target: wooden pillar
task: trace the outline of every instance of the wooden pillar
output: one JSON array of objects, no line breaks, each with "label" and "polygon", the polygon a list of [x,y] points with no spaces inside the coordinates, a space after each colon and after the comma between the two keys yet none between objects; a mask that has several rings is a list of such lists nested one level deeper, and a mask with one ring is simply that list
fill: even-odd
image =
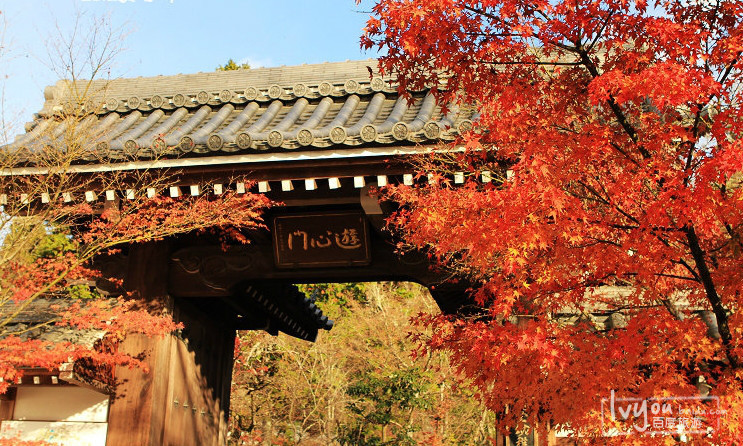
[{"label": "wooden pillar", "polygon": [[170,247],[165,241],[131,246],[129,250],[127,275],[124,284],[126,289],[134,292],[144,307],[154,312],[167,311],[186,326],[181,333],[153,338],[142,336],[130,336],[119,346],[122,350],[134,355],[143,354],[149,368],[149,373],[140,369],[116,368],[116,388],[110,409],[106,446],[160,446],[164,445],[183,446],[221,446],[226,444],[226,421],[229,411],[229,396],[235,333],[233,329],[203,316],[186,302],[177,302],[167,295],[167,287]]}]

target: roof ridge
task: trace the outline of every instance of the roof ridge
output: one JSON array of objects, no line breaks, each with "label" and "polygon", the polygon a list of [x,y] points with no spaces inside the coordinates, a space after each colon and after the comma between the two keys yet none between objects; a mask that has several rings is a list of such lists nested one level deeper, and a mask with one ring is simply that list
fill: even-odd
[{"label": "roof ridge", "polygon": [[[342,86],[346,94],[353,94],[359,84],[374,84],[374,91],[382,91],[392,78],[378,74],[376,58],[363,60],[271,67],[264,67],[241,70],[201,72],[195,73],[126,78],[109,80],[79,81],[73,83],[68,80],[62,80],[44,89],[45,103],[40,114],[45,115],[51,114],[67,101],[79,102],[91,100],[104,104],[109,100],[115,100],[111,107],[106,106],[106,112],[116,110],[125,103],[130,110],[149,106],[159,108],[166,98],[172,99],[177,95],[192,96],[209,94],[226,96],[255,88],[257,97],[263,91],[273,98],[271,91],[277,92],[276,87],[292,91],[298,85],[301,93],[285,92],[296,97],[302,97],[309,92],[311,98],[315,93],[324,96],[339,94],[333,87]],[[77,91],[88,91],[87,98],[77,99]],[[154,96],[155,104],[146,104]],[[128,106],[129,99],[133,99],[134,106]]]}]

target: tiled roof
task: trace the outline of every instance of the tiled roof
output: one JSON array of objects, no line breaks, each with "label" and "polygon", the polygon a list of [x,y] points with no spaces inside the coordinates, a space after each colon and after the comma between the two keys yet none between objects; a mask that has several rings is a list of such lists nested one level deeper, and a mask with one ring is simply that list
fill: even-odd
[{"label": "tiled roof", "polygon": [[106,334],[100,330],[82,330],[54,325],[54,321],[59,318],[60,312],[70,306],[74,301],[62,298],[37,298],[30,302],[23,302],[21,310],[21,305],[11,301],[6,302],[0,306],[0,314],[11,314],[16,313],[10,324],[6,325],[0,333],[0,338],[13,334],[25,339],[38,339],[51,342],[70,342],[91,347]]},{"label": "tiled roof", "polygon": [[[90,90],[98,92],[90,104],[97,112],[83,125],[90,126],[93,141],[90,160],[100,159],[101,155],[113,159],[149,158],[155,156],[196,156],[214,152],[247,154],[262,151],[309,151],[328,147],[351,150],[355,146],[405,145],[451,139],[471,126],[472,111],[451,107],[445,114],[429,92],[413,92],[411,101],[398,95],[395,87],[386,79],[375,75],[376,60],[358,61],[155,77],[123,79],[107,82],[97,81]],[[27,133],[17,138],[13,145],[22,147],[48,132],[49,117],[63,106],[70,83],[61,81],[45,90],[46,103]],[[56,130],[51,137],[61,137],[63,130]]]}]

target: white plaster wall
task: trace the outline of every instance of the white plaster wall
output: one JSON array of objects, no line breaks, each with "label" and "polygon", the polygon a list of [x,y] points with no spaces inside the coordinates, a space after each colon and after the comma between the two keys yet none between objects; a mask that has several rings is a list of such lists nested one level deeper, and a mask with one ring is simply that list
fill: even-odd
[{"label": "white plaster wall", "polygon": [[107,431],[109,396],[85,388],[73,386],[20,386],[17,391],[12,420],[8,420],[0,422],[0,438],[12,438],[29,441],[45,441],[62,445],[89,446],[105,446]]},{"label": "white plaster wall", "polygon": [[102,422],[107,422],[109,397],[93,390],[75,386],[22,386],[17,389],[13,420],[46,421]]}]

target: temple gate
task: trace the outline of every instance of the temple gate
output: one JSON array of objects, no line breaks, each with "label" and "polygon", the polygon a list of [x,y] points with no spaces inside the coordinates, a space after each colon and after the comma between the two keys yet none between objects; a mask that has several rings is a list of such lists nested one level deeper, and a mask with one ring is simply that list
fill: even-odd
[{"label": "temple gate", "polygon": [[[395,208],[393,203],[379,203],[374,189],[390,184],[420,181],[405,161],[407,156],[431,150],[441,141],[449,141],[471,126],[472,111],[453,108],[444,114],[429,91],[413,92],[411,100],[401,97],[388,79],[370,75],[376,60],[116,80],[95,84],[102,95],[92,126],[104,136],[95,142],[97,151],[106,153],[109,161],[83,160],[69,169],[80,176],[103,171],[167,170],[170,182],[159,189],[146,190],[147,195],[246,193],[251,184],[234,180],[246,177],[255,182],[252,189],[284,204],[271,209],[264,218],[269,230],[251,233],[252,244],[225,249],[210,236],[191,235],[126,247],[118,254],[96,260],[96,265],[107,277],[121,279],[124,290],[133,291],[153,310],[167,310],[186,328],[161,340],[132,335],[120,348],[135,354],[143,351],[152,372],[117,368],[113,386],[101,386],[77,376],[73,365],[66,373],[32,372],[0,404],[0,420],[23,431],[12,408],[24,405],[25,386],[70,383],[110,394],[102,435],[107,446],[156,445],[225,445],[235,331],[245,328],[281,332],[310,341],[333,324],[293,283],[399,280],[416,281],[429,287],[442,312],[453,313],[463,308],[465,285],[446,285],[446,275],[431,270],[425,256],[417,254],[397,255],[392,237],[383,230],[385,217]],[[46,105],[13,145],[22,146],[39,137],[57,109],[64,106],[69,82],[63,81],[45,90]],[[70,199],[107,207],[131,197],[133,190],[91,190]],[[16,169],[14,175],[40,174],[33,165]],[[98,287],[116,294],[116,287],[103,279]],[[453,183],[463,183],[464,173],[454,173]],[[43,203],[44,196],[22,198]],[[94,434],[89,444],[104,444]],[[3,195],[0,200],[20,199]]]}]

